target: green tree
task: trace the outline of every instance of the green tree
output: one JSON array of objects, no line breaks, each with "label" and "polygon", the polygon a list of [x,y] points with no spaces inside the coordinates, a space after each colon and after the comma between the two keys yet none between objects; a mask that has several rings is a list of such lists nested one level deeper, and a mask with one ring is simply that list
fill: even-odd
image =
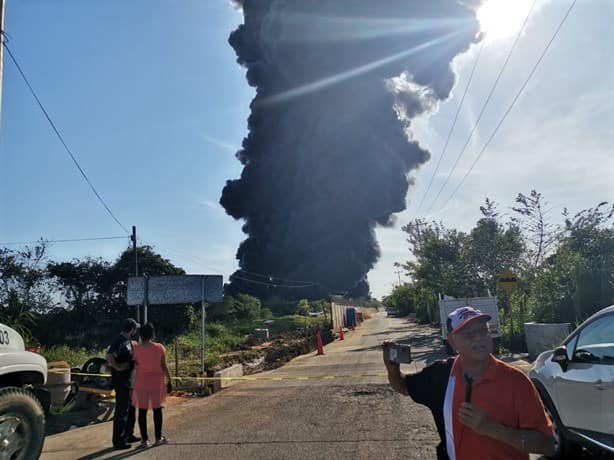
[{"label": "green tree", "polygon": [[397,310],[404,315],[415,312],[416,308],[415,301],[415,289],[413,285],[406,283],[395,287],[390,295],[385,298],[383,302],[386,307]]},{"label": "green tree", "polygon": [[15,329],[28,341],[32,338],[32,329],[36,326],[37,317],[53,308],[55,304],[52,296],[54,288],[47,278],[44,266],[46,259],[46,242],[42,241],[33,247],[28,246],[19,250],[13,250],[6,248],[0,248],[0,321]]},{"label": "green tree", "polygon": [[527,262],[528,268],[534,268],[540,265],[556,243],[559,232],[555,226],[547,220],[546,216],[549,210],[547,210],[548,203],[542,199],[542,195],[533,189],[528,196],[521,193],[518,194],[515,200],[518,205],[512,208],[520,217],[513,217],[512,221],[522,230],[527,242]]},{"label": "green tree", "polygon": [[235,315],[236,319],[245,320],[252,320],[256,319],[260,317],[261,307],[261,303],[259,299],[250,295],[246,294],[238,294],[235,298],[235,302],[234,306],[235,310]]},{"label": "green tree", "polygon": [[[128,307],[126,303],[127,278],[134,275],[134,254],[131,248],[123,252],[114,263],[98,259],[88,258],[66,262],[50,262],[47,267],[47,272],[57,285],[62,295],[63,306],[55,309],[40,319],[36,332],[38,338],[48,345],[64,343],[75,346],[105,346],[118,330],[123,319],[135,315],[134,307]],[[195,316],[191,305],[166,305],[162,306],[149,306],[148,319],[155,324],[158,337],[162,339],[168,339],[187,328]],[[184,270],[175,266],[156,252],[149,246],[138,247],[139,263],[139,272],[152,276],[185,274]],[[83,325],[94,325],[97,327],[83,327]]]},{"label": "green tree", "polygon": [[525,246],[519,227],[513,224],[504,225],[499,222],[495,203],[486,198],[486,205],[480,208],[483,216],[471,231],[466,241],[466,250],[467,270],[472,276],[473,291],[470,296],[486,295],[488,289],[493,295],[496,291],[496,283],[497,275],[507,268],[518,272],[521,267],[521,262]]},{"label": "green tree", "polygon": [[302,299],[297,302],[296,310],[297,314],[305,316],[309,314],[311,312],[311,308],[308,300],[306,299]]},{"label": "green tree", "polygon": [[207,310],[208,320],[215,321],[253,320],[260,318],[262,313],[262,306],[259,299],[250,295],[244,294],[238,294],[234,296],[227,294],[224,297],[222,302],[214,303],[210,304]]},{"label": "green tree", "polygon": [[595,207],[584,210],[571,217],[565,212],[565,227],[558,240],[556,251],[544,260],[540,266],[528,273],[528,281],[530,291],[529,302],[532,316],[538,321],[549,322],[565,322],[578,323],[597,310],[614,302],[614,287],[612,283],[612,275],[614,271],[614,230],[610,223],[614,213],[614,208],[604,202]]},{"label": "green tree", "polygon": [[407,239],[413,259],[401,264],[394,264],[403,268],[409,276],[423,288],[429,290],[434,294],[441,293],[456,296],[462,296],[465,292],[471,275],[467,273],[463,252],[467,236],[463,233],[453,229],[447,229],[442,224],[434,222],[428,223],[417,218],[402,228],[407,235]]}]

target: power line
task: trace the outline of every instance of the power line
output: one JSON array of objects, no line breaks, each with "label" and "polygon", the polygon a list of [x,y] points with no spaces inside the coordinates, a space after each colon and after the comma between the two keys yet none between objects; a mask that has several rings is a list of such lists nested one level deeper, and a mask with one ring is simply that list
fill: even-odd
[{"label": "power line", "polygon": [[469,169],[465,174],[460,182],[453,192],[448,198],[442,207],[438,211],[438,212],[444,209],[463,184],[468,175],[469,175],[498,131],[499,128],[507,117],[539,65],[545,56],[551,45],[571,12],[577,1],[578,0],[573,0],[573,1],[543,51],[513,99],[511,103],[498,123]]},{"label": "power line", "polygon": [[463,103],[467,94],[476,68],[486,41],[486,35],[482,39],[482,43],[480,47],[469,76],[467,84],[465,88],[446,139],[435,169],[431,177],[426,190],[423,195],[416,212],[418,214],[431,188],[434,179],[438,171],[443,158],[447,150],[448,145],[457,122],[459,114],[463,106]]},{"label": "power line", "polygon": [[127,235],[130,233],[122,223],[117,218],[110,209],[95,188],[69,148],[47,112],[27,78],[25,74],[12,53],[5,40],[3,44],[12,60],[37,103],[58,138],[83,177],[93,192],[109,214],[124,231]]},{"label": "power line", "polygon": [[439,190],[435,198],[431,203],[431,204],[425,214],[429,214],[439,198],[443,190],[446,186],[457,166],[472,138],[487,107],[507,65],[520,39],[522,32],[525,28],[537,1],[538,0],[534,0],[522,24],[517,33],[514,41],[508,52],[505,60],[494,82],[486,99],[483,104],[479,114],[466,141],[457,157],[453,166]]},{"label": "power line", "polygon": [[[265,274],[253,272],[238,268],[235,272],[236,273],[230,276],[234,279],[238,279],[255,284],[264,285],[281,288],[303,288],[320,285],[322,283],[311,281],[286,279]],[[210,269],[218,273],[222,271],[207,265],[204,261],[196,257],[166,246],[163,247],[152,241],[155,246],[167,252],[174,253],[179,256],[198,264],[205,268]],[[268,281],[262,281],[250,279],[236,274],[240,272],[257,277],[265,278]],[[285,283],[300,283],[290,285]],[[280,282],[273,281],[275,280]]]},{"label": "power line", "polygon": [[126,239],[126,236],[115,236],[111,237],[104,237],[84,238],[64,239],[50,240],[42,239],[37,241],[23,242],[0,242],[0,245],[4,246],[13,245],[38,244],[36,243],[56,243],[73,242],[88,241],[107,240]]},{"label": "power line", "polygon": [[[208,265],[203,260],[198,258],[194,256],[170,247],[166,246],[162,246],[158,244],[153,240],[149,240],[152,245],[168,253],[173,253],[183,259],[195,264],[199,265],[203,268],[206,268],[207,270],[211,270],[216,273],[219,273],[223,271]],[[139,242],[144,245],[144,241],[139,237]]]},{"label": "power line", "polygon": [[298,280],[286,279],[270,275],[253,272],[242,269],[238,269],[243,273],[255,276],[266,278],[270,280],[278,280],[282,282],[293,283],[315,283],[311,281]]},{"label": "power line", "polygon": [[305,288],[315,286],[319,283],[313,283],[305,285],[285,285],[274,283],[263,282],[255,280],[252,280],[235,275],[230,276],[234,279],[237,279],[256,284],[269,286],[277,288]]}]

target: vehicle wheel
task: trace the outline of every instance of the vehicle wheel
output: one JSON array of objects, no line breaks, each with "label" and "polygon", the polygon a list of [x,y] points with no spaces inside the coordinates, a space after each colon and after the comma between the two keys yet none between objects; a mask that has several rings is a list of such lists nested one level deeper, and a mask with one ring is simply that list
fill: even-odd
[{"label": "vehicle wheel", "polygon": [[[82,372],[86,374],[103,374],[110,373],[110,367],[105,358],[97,357],[89,358],[82,368]],[[86,386],[94,386],[103,389],[111,389],[111,379],[108,377],[102,377],[86,376],[81,379],[80,383]]]},{"label": "vehicle wheel", "polygon": [[43,408],[34,396],[28,390],[12,387],[0,388],[0,457],[18,460],[26,460],[38,458],[42,449],[45,431],[45,421]]},{"label": "vehicle wheel", "polygon": [[539,392],[543,400],[546,411],[552,422],[555,440],[555,454],[545,458],[549,458],[553,460],[568,459],[575,459],[579,457],[581,452],[581,447],[575,443],[566,438],[564,431],[562,427],[563,426],[555,407],[550,398],[542,389]]}]

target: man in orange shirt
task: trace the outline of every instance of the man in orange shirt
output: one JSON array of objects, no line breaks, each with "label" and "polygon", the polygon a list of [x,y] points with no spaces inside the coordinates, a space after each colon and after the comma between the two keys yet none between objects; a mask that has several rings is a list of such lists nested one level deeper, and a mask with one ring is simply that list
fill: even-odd
[{"label": "man in orange shirt", "polygon": [[[470,307],[462,307],[449,314],[447,323],[449,343],[457,350],[458,356],[444,361],[437,361],[415,374],[404,374],[400,372],[400,365],[389,361],[388,354],[384,349],[384,359],[390,384],[399,393],[411,396],[414,401],[429,407],[434,417],[441,441],[437,449],[438,460],[515,459],[529,460],[529,452],[550,455],[554,453],[554,440],[551,423],[536,390],[528,378],[520,371],[495,358],[492,354],[492,342],[487,323],[492,317]],[[385,342],[384,347],[389,346],[390,342]]]}]

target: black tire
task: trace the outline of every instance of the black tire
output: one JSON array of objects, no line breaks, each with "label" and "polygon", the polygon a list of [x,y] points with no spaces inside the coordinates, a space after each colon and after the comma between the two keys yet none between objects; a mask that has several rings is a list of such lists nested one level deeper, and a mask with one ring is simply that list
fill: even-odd
[{"label": "black tire", "polygon": [[0,454],[14,460],[27,460],[39,458],[43,445],[45,430],[45,418],[43,408],[33,394],[23,388],[7,387],[0,389]]},{"label": "black tire", "polygon": [[[103,368],[108,367],[108,363],[105,358],[98,357],[94,357],[87,360],[83,366],[81,372],[87,374],[103,374]],[[111,389],[111,379],[107,377],[86,376],[81,378],[79,383],[84,386],[93,386],[100,389]]]},{"label": "black tire", "polygon": [[538,388],[541,397],[548,415],[552,421],[555,439],[555,454],[545,457],[552,460],[573,459],[577,459],[580,455],[582,450],[580,446],[567,438],[564,428],[558,413],[552,401],[547,393],[542,388]]}]

